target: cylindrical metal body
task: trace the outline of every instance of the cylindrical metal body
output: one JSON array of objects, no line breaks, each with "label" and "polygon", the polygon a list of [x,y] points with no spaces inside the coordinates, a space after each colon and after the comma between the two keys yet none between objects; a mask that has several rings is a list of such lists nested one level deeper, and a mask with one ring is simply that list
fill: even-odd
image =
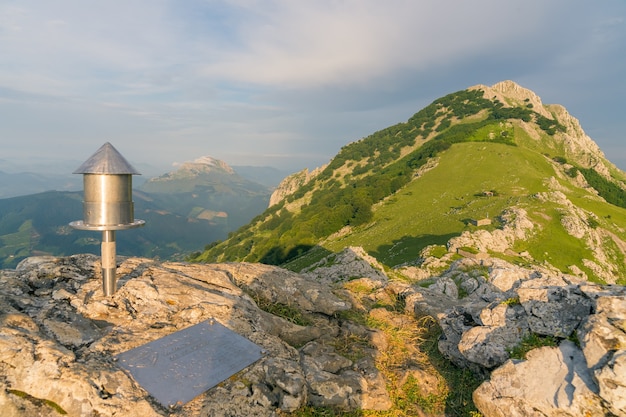
[{"label": "cylindrical metal body", "polygon": [[101,267],[103,282],[103,292],[105,296],[112,296],[116,291],[116,252],[115,231],[106,230],[102,232],[101,252]]},{"label": "cylindrical metal body", "polygon": [[83,220],[71,222],[70,226],[82,230],[102,231],[101,256],[101,266],[103,282],[103,291],[106,296],[112,296],[116,290],[116,254],[115,231],[144,226],[144,220],[134,220],[134,205],[132,201],[132,175],[139,174],[111,144],[107,142],[76,170],[74,174],[83,174],[84,191],[83,212]]},{"label": "cylindrical metal body", "polygon": [[132,179],[131,175],[109,174],[84,174],[84,191],[83,212],[84,224],[98,226],[119,225],[133,223],[134,219],[134,206],[132,200]]}]

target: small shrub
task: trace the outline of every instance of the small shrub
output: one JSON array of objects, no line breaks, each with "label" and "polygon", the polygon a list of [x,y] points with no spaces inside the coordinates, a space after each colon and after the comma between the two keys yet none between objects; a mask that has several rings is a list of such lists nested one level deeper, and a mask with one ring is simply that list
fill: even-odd
[{"label": "small shrub", "polygon": [[579,171],[578,168],[574,167],[571,167],[565,171],[565,174],[572,178],[576,177]]},{"label": "small shrub", "polygon": [[520,305],[520,301],[518,297],[511,297],[501,302],[501,304],[508,305],[508,306],[515,305]]}]

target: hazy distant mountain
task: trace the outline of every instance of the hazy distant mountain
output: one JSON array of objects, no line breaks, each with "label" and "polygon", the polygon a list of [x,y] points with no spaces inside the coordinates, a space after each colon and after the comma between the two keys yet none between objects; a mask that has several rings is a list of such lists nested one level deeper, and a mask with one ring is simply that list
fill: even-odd
[{"label": "hazy distant mountain", "polygon": [[149,194],[153,199],[161,205],[191,218],[209,220],[220,219],[227,224],[229,230],[233,230],[245,224],[252,218],[263,211],[267,207],[272,190],[268,187],[246,179],[236,173],[232,167],[220,160],[205,156],[192,161],[180,164],[176,170],[148,180],[137,189]]},{"label": "hazy distant mountain", "polygon": [[[83,163],[76,160],[56,160],[43,157],[34,157],[27,160],[12,160],[0,158],[0,198],[6,198],[39,193],[47,191],[78,191],[82,189],[82,176],[71,173]],[[232,166],[232,170],[243,178],[270,188],[276,187],[290,172],[283,171],[272,167],[246,166]],[[153,177],[158,177],[168,168],[158,167],[144,163],[133,163],[134,167],[138,169],[141,174],[134,177],[133,182],[135,186],[139,186]]]},{"label": "hazy distant mountain", "polygon": [[407,122],[396,124],[346,146],[324,167],[311,173],[304,171],[288,177],[275,191],[271,207],[225,240],[194,256],[197,261],[244,261],[277,264],[299,271],[340,252],[348,246],[360,246],[385,267],[400,273],[400,269],[437,256],[443,269],[461,254],[478,254],[482,252],[521,264],[533,262],[567,273],[597,281],[625,283],[626,277],[626,174],[609,162],[594,141],[586,135],[576,119],[560,105],[544,105],[535,93],[509,80],[490,87],[480,85],[442,97],[412,116]]},{"label": "hazy distant mountain", "polygon": [[[177,170],[149,180],[135,188],[133,195],[135,206],[135,217],[146,221],[146,227],[121,232],[117,234],[118,254],[173,259],[180,259],[214,241],[226,238],[228,234],[262,212],[268,206],[271,189],[240,177],[226,163],[205,156],[193,162],[182,164]],[[23,258],[38,254],[67,255],[75,253],[100,253],[100,233],[74,230],[68,226],[69,222],[82,219],[82,192],[65,192],[55,191],[10,198],[0,199],[0,268],[12,268]],[[78,188],[82,189],[82,175],[74,175],[81,182]]]},{"label": "hazy distant mountain", "polygon": [[23,195],[33,194],[51,190],[66,191],[73,191],[82,189],[82,178],[78,176],[55,174],[45,174],[28,172],[8,173],[0,171],[0,198],[6,198]]}]

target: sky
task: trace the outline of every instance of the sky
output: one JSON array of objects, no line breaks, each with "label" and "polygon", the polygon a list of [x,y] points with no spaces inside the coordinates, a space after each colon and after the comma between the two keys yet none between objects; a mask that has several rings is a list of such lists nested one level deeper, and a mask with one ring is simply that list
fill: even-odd
[{"label": "sky", "polygon": [[226,0],[112,0],[102,1],[60,0],[0,0],[0,162],[26,165],[31,170],[68,161],[83,162],[107,141],[135,166],[164,169],[207,155],[233,165],[271,166],[292,172],[324,165],[347,144],[389,126],[404,121],[439,97],[479,84],[491,85],[509,79],[535,92],[545,104],[561,104],[580,121],[583,128],[615,165],[626,170],[626,52],[626,0],[535,0],[515,1],[489,0]]}]

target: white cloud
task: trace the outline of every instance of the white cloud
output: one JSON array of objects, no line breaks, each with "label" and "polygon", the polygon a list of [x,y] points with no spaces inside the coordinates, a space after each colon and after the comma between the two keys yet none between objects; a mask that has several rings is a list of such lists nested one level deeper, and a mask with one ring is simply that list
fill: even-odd
[{"label": "white cloud", "polygon": [[[288,87],[313,87],[323,85],[365,83],[399,68],[421,70],[457,62],[467,56],[516,45],[533,30],[546,30],[551,8],[543,2],[507,3],[494,0],[459,1],[361,0],[298,2],[283,0],[256,2],[236,2],[120,1],[92,3],[67,0],[52,2],[20,2],[20,7],[9,4],[0,7],[4,35],[0,39],[0,52],[11,59],[13,66],[31,73],[45,71],[58,79],[51,87],[25,82],[16,84],[21,88],[74,92],[98,88],[104,77],[109,83],[99,87],[152,93],[152,88],[191,89],[194,83],[226,81]],[[215,19],[203,19],[193,15],[206,16],[220,10],[227,25]],[[0,83],[8,74],[5,68],[0,74]],[[182,75],[190,82],[181,82]]]},{"label": "white cloud", "polygon": [[[271,2],[274,6],[264,13],[261,7],[245,11],[255,18],[236,28],[244,44],[241,49],[220,51],[220,58],[204,66],[203,74],[210,77],[226,78],[241,82],[304,87],[345,83],[363,83],[400,68],[422,70],[459,61],[468,56],[517,45],[534,30],[545,30],[551,21],[548,16],[551,6],[539,2],[513,3],[487,0],[466,2],[438,1],[367,1],[363,0],[298,2],[284,0]],[[524,24],[511,24],[513,19]]]},{"label": "white cloud", "polygon": [[[621,102],[610,92],[623,84],[624,0],[608,0],[600,4],[568,0],[509,2],[498,0],[327,0],[305,1],[281,0],[147,0],[92,2],[76,0],[3,0],[0,4],[0,137],[38,142],[56,152],[62,143],[73,149],[81,142],[90,147],[80,155],[95,150],[101,143],[86,143],[86,138],[127,141],[131,153],[149,149],[170,160],[190,160],[200,155],[292,155],[300,161],[308,154],[318,162],[323,154],[331,157],[344,144],[410,116],[434,98],[479,83],[487,84],[512,78],[535,90],[547,102]],[[603,98],[593,97],[594,91],[602,91]]]}]

